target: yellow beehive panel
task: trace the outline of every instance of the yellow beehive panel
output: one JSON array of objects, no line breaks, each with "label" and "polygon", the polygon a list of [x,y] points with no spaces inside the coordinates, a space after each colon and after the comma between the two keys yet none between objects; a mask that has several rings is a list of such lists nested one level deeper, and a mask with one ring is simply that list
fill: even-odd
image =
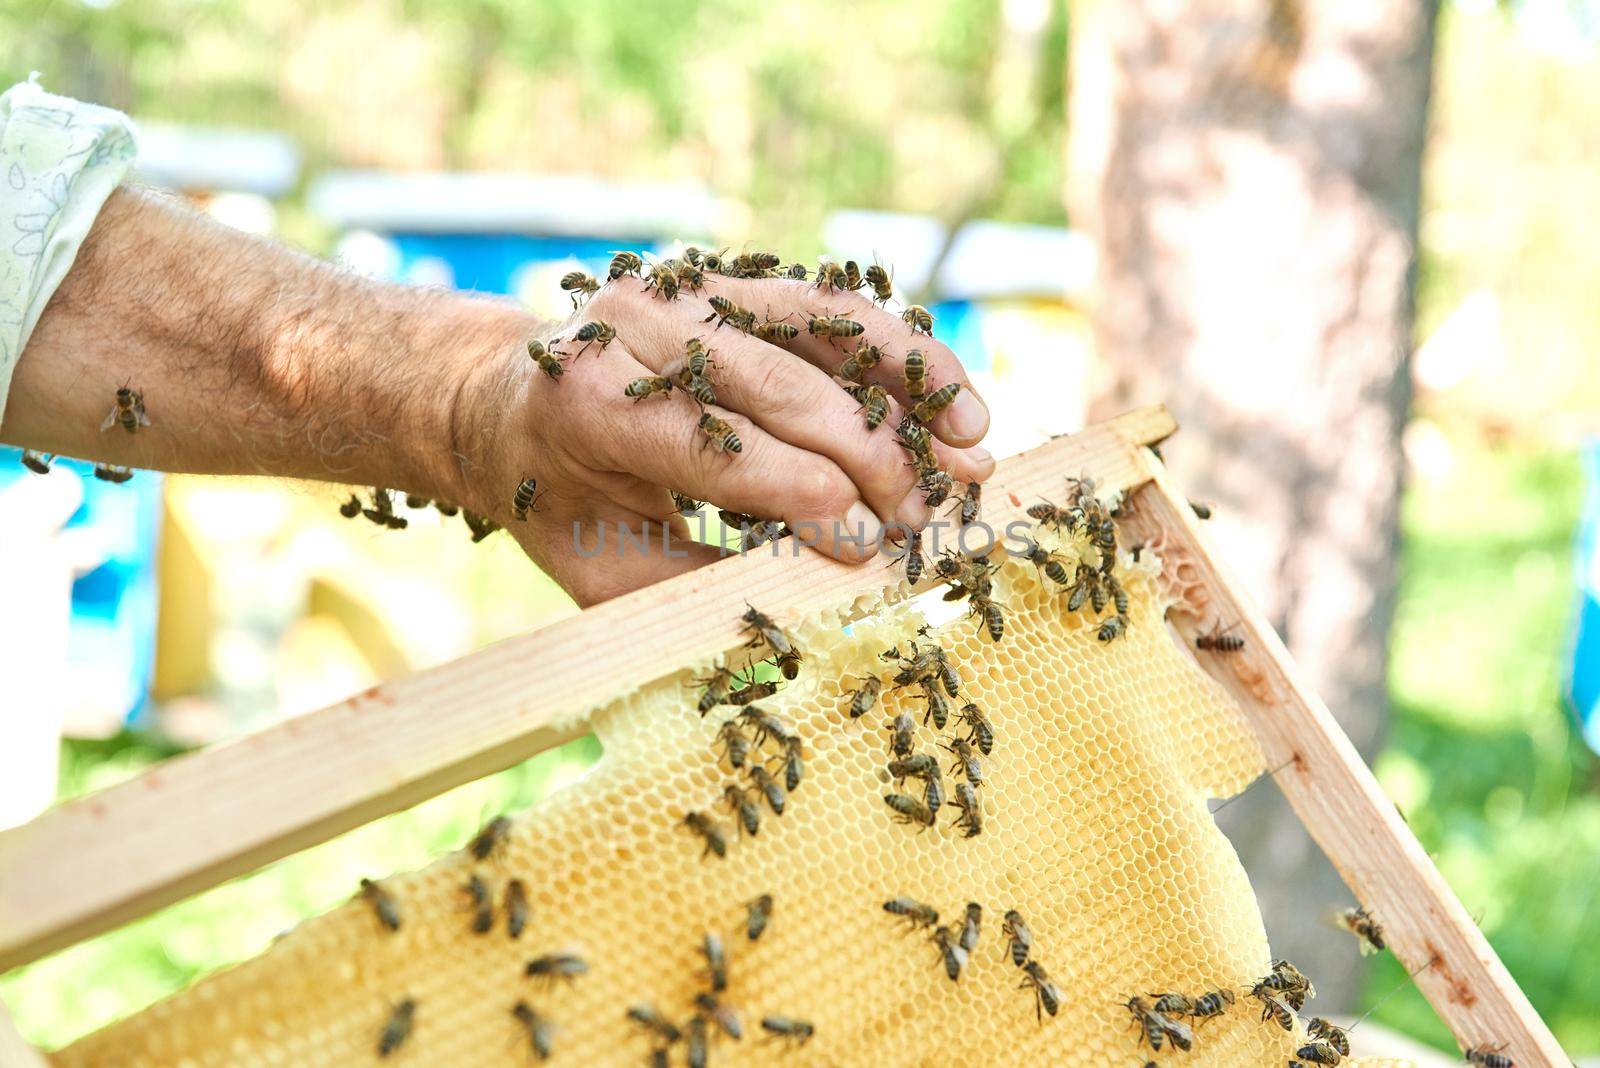
[{"label": "yellow beehive panel", "polygon": [[[1068,615],[1059,590],[1028,564],[1010,560],[994,580],[1006,617],[1004,640],[994,644],[971,619],[957,618],[934,631],[965,681],[955,705],[975,700],[995,728],[994,752],[983,758],[983,834],[961,838],[950,809],[932,830],[894,823],[886,806],[887,720],[904,708],[922,722],[925,703],[912,689],[892,691],[862,720],[846,716],[852,677],[894,672],[877,654],[913,638],[922,619],[914,603],[894,605],[842,632],[835,618],[795,629],[807,659],[800,677],[765,704],[804,739],[805,776],[780,818],[765,810],[757,837],[732,839],[729,813],[717,803],[732,775],[712,752],[717,727],[733,708],[697,715],[691,669],[597,710],[592,722],[606,752],[593,774],[517,818],[505,852],[481,864],[462,852],[385,882],[404,912],[401,930],[387,933],[363,900],[301,925],[267,953],[60,1052],[59,1065],[322,1066],[377,1063],[377,1038],[393,1003],[416,999],[415,1028],[388,1063],[419,1065],[527,1065],[532,1055],[510,1008],[523,997],[555,1023],[553,1064],[645,1065],[651,1044],[623,1015],[630,1004],[649,1002],[683,1023],[705,978],[700,938],[716,930],[729,949],[728,1002],[743,1016],[745,1039],[713,1043],[710,1064],[867,1065],[1143,1065],[1124,999],[1147,992],[1244,987],[1269,969],[1270,954],[1253,896],[1232,848],[1207,814],[1206,799],[1236,792],[1261,772],[1261,757],[1236,707],[1168,636],[1150,554],[1119,569],[1132,596],[1127,637],[1102,644],[1085,612]],[[1259,1020],[1259,1006],[1241,994],[1231,1013],[1197,1026],[1193,1052],[1156,1058],[1199,1068],[1284,1064],[1300,1040]],[[968,900],[984,906],[983,934],[958,982],[947,979],[934,946],[881,909],[895,895],[912,895],[956,922]],[[473,934],[463,886],[476,871],[499,893],[510,876],[529,884],[534,918],[523,937]],[[1060,1014],[1041,1023],[1000,936],[1002,913],[1014,907],[1027,918],[1039,959],[1064,994]],[[531,956],[573,951],[590,965],[586,975],[552,989],[524,977]],[[690,809],[712,810],[731,835],[725,860],[707,856],[680,819]],[[775,1013],[812,1021],[816,1036],[800,1051],[761,1035],[758,1020]],[[745,901],[771,892],[776,912],[759,942],[744,937]],[[916,746],[950,761],[935,745],[950,733],[919,725]]]}]

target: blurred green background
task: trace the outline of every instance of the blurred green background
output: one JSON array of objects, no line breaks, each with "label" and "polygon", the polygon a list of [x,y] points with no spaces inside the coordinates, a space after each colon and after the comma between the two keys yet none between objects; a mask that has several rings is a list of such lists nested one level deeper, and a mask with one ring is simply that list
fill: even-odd
[{"label": "blurred green background", "polygon": [[[303,149],[307,176],[325,167],[571,171],[625,178],[690,175],[748,210],[730,230],[804,259],[822,249],[821,223],[835,207],[925,212],[953,222],[973,216],[1063,226],[1067,8],[1050,3],[1036,52],[1010,52],[994,0],[929,0],[907,33],[905,5],[865,2],[840,11],[809,4],[388,0],[336,3],[24,0],[0,7],[0,82],[43,70],[49,88],[121,107],[144,119],[282,131]],[[1448,339],[1452,321],[1479,335],[1487,306],[1497,352],[1458,376],[1440,341],[1442,375],[1419,382],[1408,452],[1400,604],[1393,637],[1392,720],[1378,775],[1531,999],[1574,1054],[1600,1050],[1600,776],[1563,710],[1559,688],[1572,595],[1571,541],[1581,493],[1576,445],[1600,399],[1600,265],[1599,138],[1594,107],[1600,87],[1587,4],[1447,4],[1439,26],[1434,108],[1425,177],[1417,340]],[[463,842],[485,813],[524,806],[584,771],[597,752],[584,740],[298,855],[254,875],[0,978],[0,993],[28,1039],[52,1048],[266,947],[277,933],[348,898],[359,876],[418,866]],[[481,554],[398,548],[400,567],[423,551],[464,600],[469,623],[448,642],[394,635],[388,658],[361,646],[371,677],[421,665],[569,611],[563,596],[505,547]],[[103,787],[169,754],[168,730],[64,743],[61,797]],[[1455,1044],[1419,996],[1409,988],[1381,1006],[1376,1018],[1448,1050]],[[302,187],[276,204],[278,233],[326,253],[337,235],[304,208]],[[168,492],[177,514],[232,492],[179,485]],[[1385,956],[1367,979],[1369,1003],[1396,987],[1400,966]],[[955,154],[967,167],[926,167],[924,158]],[[363,680],[335,674],[330,700]]]}]

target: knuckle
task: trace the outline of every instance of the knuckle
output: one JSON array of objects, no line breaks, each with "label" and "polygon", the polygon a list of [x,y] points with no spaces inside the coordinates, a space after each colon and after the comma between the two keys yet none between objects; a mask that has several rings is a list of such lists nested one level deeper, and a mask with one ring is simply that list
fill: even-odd
[{"label": "knuckle", "polygon": [[817,461],[805,465],[793,475],[792,497],[805,517],[841,517],[856,498],[855,487],[848,477],[835,465],[826,461]]}]

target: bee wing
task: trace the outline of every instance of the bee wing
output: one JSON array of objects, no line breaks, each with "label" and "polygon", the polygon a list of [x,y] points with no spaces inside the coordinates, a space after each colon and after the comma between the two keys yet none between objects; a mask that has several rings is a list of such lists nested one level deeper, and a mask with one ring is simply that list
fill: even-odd
[{"label": "bee wing", "polygon": [[140,426],[148,427],[152,425],[144,405],[142,402],[136,406],[136,412],[139,424]]},{"label": "bee wing", "polygon": [[114,406],[105,418],[100,425],[100,430],[103,432],[109,429],[116,424],[118,417],[118,409]]}]

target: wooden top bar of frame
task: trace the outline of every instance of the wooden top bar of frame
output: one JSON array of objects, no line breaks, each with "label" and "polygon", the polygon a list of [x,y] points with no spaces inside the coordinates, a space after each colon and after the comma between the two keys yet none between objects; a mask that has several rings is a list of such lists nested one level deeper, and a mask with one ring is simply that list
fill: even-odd
[{"label": "wooden top bar of frame", "polygon": [[[0,835],[0,973],[376,819],[502,769],[587,732],[581,714],[616,695],[744,643],[741,617],[749,601],[782,623],[896,585],[901,572],[876,562],[853,567],[804,549],[798,557],[760,552],[731,558],[599,605],[534,632],[501,642],[454,661],[374,687],[338,704],[162,764],[129,781],[61,805],[28,824]],[[1106,488],[1129,488],[1146,476],[1139,445],[1167,438],[1177,428],[1165,409],[1158,406],[1135,411],[1003,461],[984,489],[984,518],[997,532],[1024,515],[1025,502],[1063,493],[1065,475],[1089,472]]]}]

